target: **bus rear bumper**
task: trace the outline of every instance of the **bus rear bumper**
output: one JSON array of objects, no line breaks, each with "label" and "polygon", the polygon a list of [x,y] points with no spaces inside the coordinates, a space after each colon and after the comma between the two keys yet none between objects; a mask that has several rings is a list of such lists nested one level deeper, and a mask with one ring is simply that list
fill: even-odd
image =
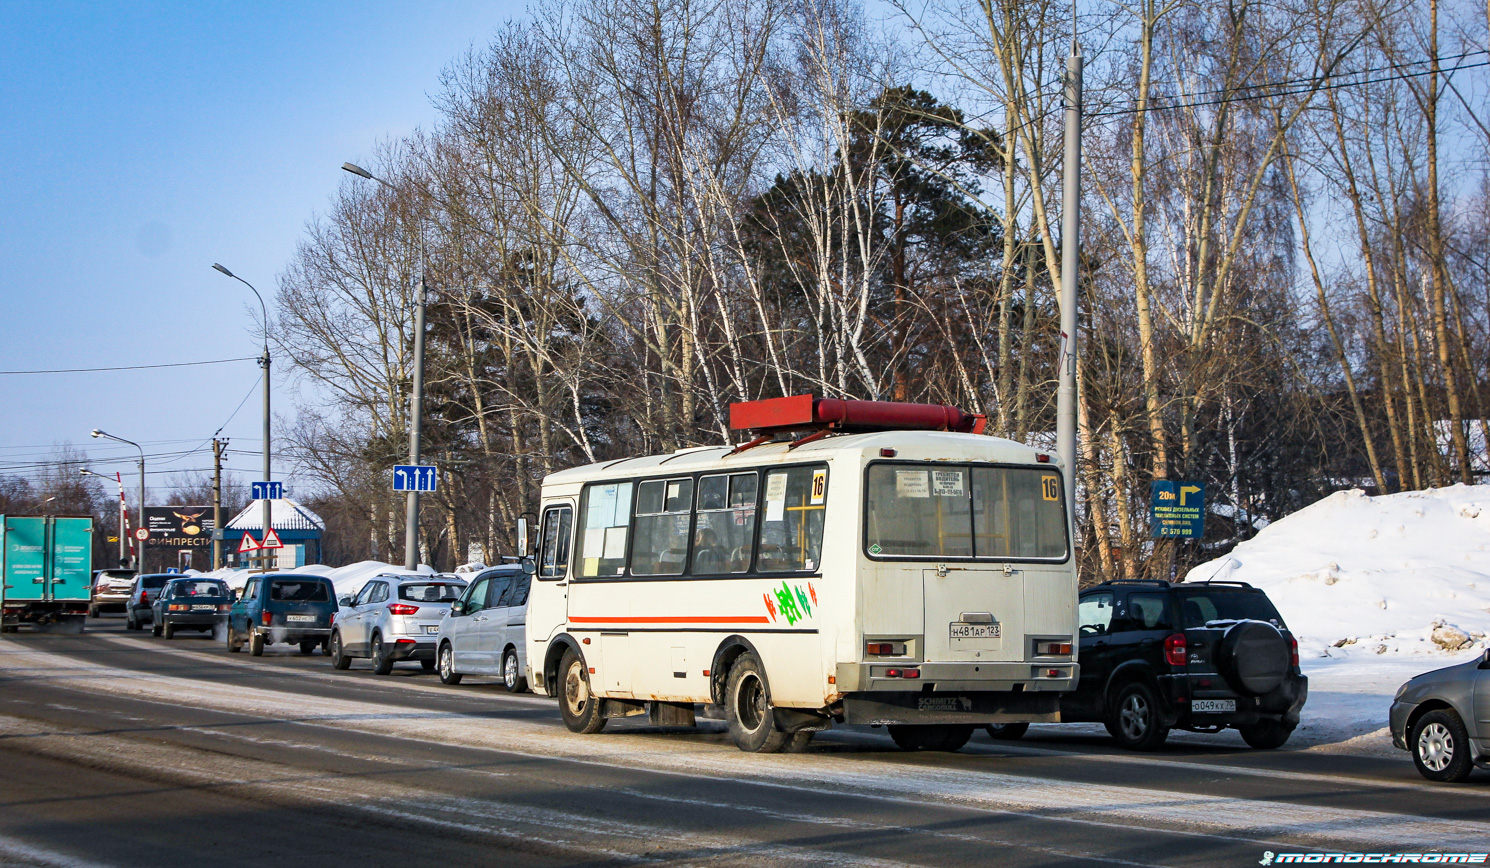
[{"label": "bus rear bumper", "polygon": [[[1073,661],[989,663],[936,662],[895,664],[841,663],[836,666],[835,683],[839,691],[846,694],[863,691],[919,693],[993,693],[1066,692],[1076,689],[1080,669]],[[906,670],[916,671],[917,678],[904,678]]]},{"label": "bus rear bumper", "polygon": [[843,723],[865,725],[910,724],[914,725],[953,724],[979,725],[1024,722],[1050,723],[1060,721],[1057,692],[1022,692],[1002,691],[946,692],[941,691],[918,693],[895,691],[867,691],[843,696]]}]

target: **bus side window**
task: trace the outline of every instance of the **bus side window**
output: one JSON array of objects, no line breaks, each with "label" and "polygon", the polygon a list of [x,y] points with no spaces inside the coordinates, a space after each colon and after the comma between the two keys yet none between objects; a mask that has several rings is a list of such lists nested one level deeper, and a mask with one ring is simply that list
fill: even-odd
[{"label": "bus side window", "polygon": [[630,523],[632,483],[594,483],[585,487],[580,504],[580,526],[576,545],[579,577],[606,577],[623,575],[625,571],[627,540]]},{"label": "bus side window", "polygon": [[631,568],[632,575],[679,575],[683,573],[688,551],[689,531],[693,502],[693,478],[653,480],[638,483]]},{"label": "bus side window", "polygon": [[553,579],[566,577],[568,571],[568,567],[572,511],[568,506],[546,509],[542,528],[543,538],[540,544],[541,557],[539,575],[540,579]]},{"label": "bus side window", "polygon": [[757,476],[754,472],[705,476],[699,481],[699,497],[691,569],[692,575],[714,575],[746,572],[750,565],[754,527]]},{"label": "bus side window", "polygon": [[765,509],[760,528],[757,567],[759,572],[815,571],[819,568],[825,515],[827,484],[827,468],[809,466],[770,471],[765,478]]}]

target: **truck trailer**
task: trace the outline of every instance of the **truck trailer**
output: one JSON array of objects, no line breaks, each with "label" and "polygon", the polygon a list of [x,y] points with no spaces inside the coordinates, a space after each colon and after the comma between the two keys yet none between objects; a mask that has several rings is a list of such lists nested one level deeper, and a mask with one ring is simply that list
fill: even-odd
[{"label": "truck trailer", "polygon": [[23,623],[43,629],[55,624],[73,626],[82,631],[90,603],[93,530],[93,518],[80,516],[0,516],[3,533],[0,543],[0,632],[17,632]]}]

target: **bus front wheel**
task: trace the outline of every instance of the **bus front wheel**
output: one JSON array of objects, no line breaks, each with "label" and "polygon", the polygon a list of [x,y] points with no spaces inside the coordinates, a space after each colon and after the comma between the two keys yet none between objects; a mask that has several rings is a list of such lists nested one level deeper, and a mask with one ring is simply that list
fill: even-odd
[{"label": "bus front wheel", "polygon": [[791,739],[791,734],[778,730],[761,662],[752,652],[745,652],[738,657],[730,670],[726,690],[726,716],[730,737],[741,751],[773,753],[782,751]]},{"label": "bus front wheel", "polygon": [[592,734],[600,732],[606,724],[606,719],[600,715],[600,700],[591,692],[588,672],[581,657],[571,648],[564,653],[560,666],[560,708],[565,723],[570,731],[582,734]]}]

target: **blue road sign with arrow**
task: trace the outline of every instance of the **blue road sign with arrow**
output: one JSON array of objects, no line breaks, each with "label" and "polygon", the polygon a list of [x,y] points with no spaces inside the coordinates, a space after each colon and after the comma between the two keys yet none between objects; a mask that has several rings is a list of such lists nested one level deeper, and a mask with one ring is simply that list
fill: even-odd
[{"label": "blue road sign with arrow", "polygon": [[283,483],[276,481],[257,481],[251,483],[251,495],[253,500],[278,499],[283,499]]},{"label": "blue road sign with arrow", "polygon": [[435,492],[437,484],[437,467],[432,465],[395,465],[393,475],[393,491]]}]

